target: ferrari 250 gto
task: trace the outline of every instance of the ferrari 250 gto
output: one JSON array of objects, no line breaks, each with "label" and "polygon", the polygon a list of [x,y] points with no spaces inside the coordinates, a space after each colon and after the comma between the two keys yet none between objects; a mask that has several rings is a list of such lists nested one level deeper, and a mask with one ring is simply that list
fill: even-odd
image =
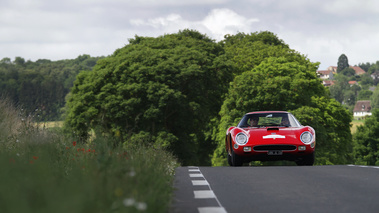
[{"label": "ferrari 250 gto", "polygon": [[259,112],[253,112],[245,114],[237,126],[228,128],[225,139],[228,162],[230,166],[242,166],[243,163],[247,163],[253,161],[266,161],[287,160],[296,162],[297,165],[314,165],[316,139],[315,131],[311,126],[302,126],[296,118],[290,113],[283,111],[261,111]]}]

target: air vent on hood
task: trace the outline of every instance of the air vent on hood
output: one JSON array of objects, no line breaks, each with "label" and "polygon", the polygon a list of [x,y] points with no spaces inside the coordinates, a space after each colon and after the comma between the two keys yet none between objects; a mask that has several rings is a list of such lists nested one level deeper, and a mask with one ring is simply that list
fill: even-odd
[{"label": "air vent on hood", "polygon": [[270,130],[272,131],[275,130],[279,130],[279,128],[277,127],[273,127],[271,128],[267,128],[267,131],[271,131]]}]

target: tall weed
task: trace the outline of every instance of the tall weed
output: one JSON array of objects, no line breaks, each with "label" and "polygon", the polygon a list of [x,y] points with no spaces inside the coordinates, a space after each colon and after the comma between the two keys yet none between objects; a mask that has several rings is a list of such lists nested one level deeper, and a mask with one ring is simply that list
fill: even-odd
[{"label": "tall weed", "polygon": [[162,149],[150,147],[141,147],[130,145],[126,147],[121,145],[115,147],[111,138],[96,137],[91,143],[79,143],[67,137],[58,131],[51,131],[39,128],[28,119],[19,114],[12,106],[0,101],[0,166],[1,170],[0,175],[0,206],[1,212],[37,212],[41,213],[48,212],[158,212],[167,212],[170,204],[174,169],[177,165],[176,161],[171,154]]}]

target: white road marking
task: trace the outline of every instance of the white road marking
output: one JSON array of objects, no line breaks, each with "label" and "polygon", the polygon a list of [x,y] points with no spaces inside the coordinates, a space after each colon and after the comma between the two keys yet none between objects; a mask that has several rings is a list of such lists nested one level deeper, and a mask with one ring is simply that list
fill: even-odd
[{"label": "white road marking", "polygon": [[205,180],[192,180],[193,187],[194,186],[209,185],[209,183]]},{"label": "white road marking", "polygon": [[226,210],[222,207],[202,207],[198,208],[199,213],[227,213]]},{"label": "white road marking", "polygon": [[359,165],[353,165],[351,164],[346,166],[355,167],[366,168],[370,168],[379,169],[379,167],[375,166],[371,166]]},{"label": "white road marking", "polygon": [[194,191],[194,195],[195,199],[204,199],[215,198],[215,195],[213,191],[211,190],[200,190],[198,191]]},{"label": "white road marking", "polygon": [[192,180],[191,179],[193,186],[208,186],[209,190],[194,190],[194,195],[195,199],[215,199],[219,206],[220,207],[199,207],[198,209],[199,213],[228,213],[225,209],[221,204],[217,197],[212,190],[210,185],[198,167],[190,166],[188,171],[191,172],[197,172],[195,173],[189,174],[190,178],[199,177],[203,178],[205,180]]},{"label": "white road marking", "polygon": [[190,174],[188,175],[192,178],[193,177],[205,177],[200,173],[196,174]]}]

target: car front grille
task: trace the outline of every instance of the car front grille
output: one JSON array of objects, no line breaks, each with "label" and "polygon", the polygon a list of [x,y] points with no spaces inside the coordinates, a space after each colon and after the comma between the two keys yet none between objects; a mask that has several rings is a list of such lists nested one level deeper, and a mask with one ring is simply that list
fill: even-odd
[{"label": "car front grille", "polygon": [[296,150],[296,146],[294,145],[257,145],[259,146],[254,146],[253,149],[255,151],[264,151],[275,150],[292,151]]}]

